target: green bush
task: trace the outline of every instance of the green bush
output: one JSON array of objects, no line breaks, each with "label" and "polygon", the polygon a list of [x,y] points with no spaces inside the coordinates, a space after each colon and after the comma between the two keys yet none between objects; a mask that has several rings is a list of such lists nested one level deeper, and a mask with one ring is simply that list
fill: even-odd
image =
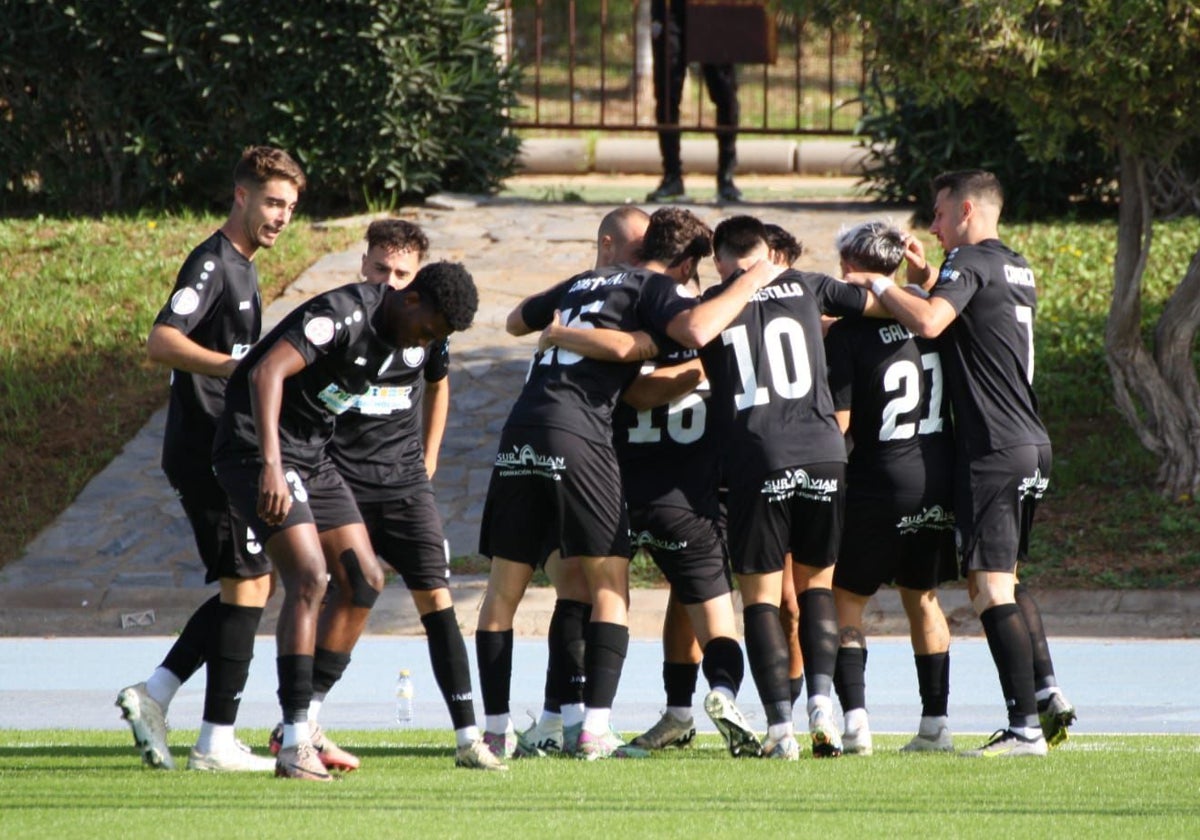
[{"label": "green bush", "polygon": [[1061,158],[1046,162],[1031,160],[1022,144],[1013,116],[994,103],[980,100],[966,105],[951,99],[933,106],[922,106],[905,94],[887,92],[876,83],[865,92],[864,115],[856,130],[873,151],[866,182],[870,193],[888,202],[915,203],[918,220],[930,222],[932,209],[931,178],[944,171],[980,167],[996,174],[1006,189],[1005,215],[1006,219],[1032,219],[1076,213],[1105,207],[1114,193],[1115,162],[1094,137],[1078,131]]},{"label": "green bush", "polygon": [[498,23],[486,0],[337,0],[303,0],[266,12],[261,5],[230,0],[120,0],[72,5],[54,0],[0,0],[0,15],[6,22],[0,41],[0,154],[5,169],[0,197],[4,211],[121,209],[169,204],[211,208],[227,201],[229,171],[242,146],[266,142],[289,149],[309,173],[308,208],[330,211],[384,206],[439,190],[488,192],[512,170],[518,145],[505,114],[512,102],[516,79],[492,49]]}]

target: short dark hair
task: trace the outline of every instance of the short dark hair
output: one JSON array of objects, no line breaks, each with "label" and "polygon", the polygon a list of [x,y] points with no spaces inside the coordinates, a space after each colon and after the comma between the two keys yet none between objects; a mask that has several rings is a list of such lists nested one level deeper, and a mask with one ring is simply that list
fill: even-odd
[{"label": "short dark hair", "polygon": [[298,192],[303,192],[306,186],[306,177],[298,163],[284,150],[269,146],[252,146],[245,149],[234,170],[234,183],[241,185],[253,184],[261,186],[272,180],[280,179],[290,181],[296,188]]},{"label": "short dark hair", "polygon": [[935,197],[945,188],[952,197],[960,199],[969,197],[991,201],[999,208],[1003,208],[1004,196],[1003,188],[997,177],[989,171],[978,169],[945,172],[938,175],[932,180],[932,190]]},{"label": "short dark hair", "polygon": [[842,260],[863,271],[891,275],[896,271],[904,258],[905,244],[905,234],[896,226],[884,221],[876,220],[866,222],[842,231],[837,238],[836,246]]},{"label": "short dark hair", "polygon": [[637,217],[649,219],[649,215],[642,209],[633,205],[623,205],[610,211],[602,218],[597,234],[598,239],[604,236],[618,237],[624,240],[625,228],[630,220]]},{"label": "short dark hair", "polygon": [[438,261],[424,266],[416,274],[407,288],[416,291],[422,300],[443,316],[452,331],[463,331],[470,327],[478,307],[478,293],[472,277],[462,264],[445,261]]},{"label": "short dark hair", "polygon": [[426,257],[429,247],[429,240],[423,230],[416,224],[406,220],[390,218],[377,220],[369,224],[365,237],[369,248],[380,247],[389,252],[406,251],[416,251],[421,261]]},{"label": "short dark hair", "polygon": [[803,253],[803,245],[790,233],[779,225],[767,223],[763,225],[766,232],[766,242],[769,249],[782,257],[786,265],[790,267],[796,262]]},{"label": "short dark hair", "polygon": [[712,254],[712,230],[690,211],[677,207],[663,207],[652,213],[639,253],[643,261],[660,261],[671,267],[692,256],[698,260]]},{"label": "short dark hair", "polygon": [[713,235],[713,247],[720,257],[740,259],[750,254],[756,248],[767,243],[767,234],[765,226],[759,219],[746,215],[738,215],[725,220],[718,224]]}]

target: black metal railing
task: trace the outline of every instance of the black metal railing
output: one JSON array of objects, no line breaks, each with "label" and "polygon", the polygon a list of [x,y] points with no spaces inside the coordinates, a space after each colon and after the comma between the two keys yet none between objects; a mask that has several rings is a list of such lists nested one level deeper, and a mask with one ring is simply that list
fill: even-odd
[{"label": "black metal railing", "polygon": [[[523,68],[517,106],[512,113],[517,128],[554,130],[657,131],[652,76],[649,0],[502,0],[504,27],[502,48],[510,61]],[[775,62],[738,65],[740,114],[739,134],[851,134],[861,115],[861,94],[866,80],[867,35],[861,28],[841,32],[781,10],[773,0],[759,1],[773,22]],[[713,131],[716,117],[695,64],[690,65],[678,126],[685,131]],[[753,6],[753,0],[739,0]]]}]

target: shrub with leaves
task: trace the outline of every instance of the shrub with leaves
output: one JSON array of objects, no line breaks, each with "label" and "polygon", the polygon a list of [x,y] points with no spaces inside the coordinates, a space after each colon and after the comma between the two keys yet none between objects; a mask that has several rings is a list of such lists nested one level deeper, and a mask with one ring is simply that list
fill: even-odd
[{"label": "shrub with leaves", "polygon": [[1114,197],[1115,160],[1090,133],[1078,131],[1053,160],[1031,159],[1015,121],[1003,107],[983,99],[965,105],[953,99],[927,105],[918,104],[913,96],[885,92],[878,83],[867,89],[864,114],[856,130],[873,152],[865,183],[871,193],[888,202],[915,203],[917,219],[928,223],[932,212],[931,180],[940,172],[979,167],[994,172],[1006,187],[1005,217],[1012,219],[1031,219],[1065,215],[1100,207]]},{"label": "shrub with leaves", "polygon": [[439,190],[488,192],[513,169],[519,140],[510,132],[505,110],[513,103],[516,78],[493,49],[498,23],[487,0],[377,0],[301,1],[269,10],[233,0],[111,0],[73,5],[59,0],[0,0],[0,15],[7,21],[0,40],[0,152],[5,167],[0,200],[9,209],[93,210],[170,203],[209,206],[227,201],[231,166],[242,146],[267,142],[289,149],[305,167],[311,183],[305,206],[329,211],[384,206]]}]

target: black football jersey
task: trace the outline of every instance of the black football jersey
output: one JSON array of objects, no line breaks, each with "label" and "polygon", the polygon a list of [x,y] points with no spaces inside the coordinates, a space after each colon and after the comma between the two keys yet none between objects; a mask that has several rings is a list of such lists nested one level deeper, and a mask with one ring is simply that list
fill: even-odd
[{"label": "black football jersey", "polygon": [[827,378],[820,315],[860,315],[865,305],[866,290],[821,274],[788,270],[754,295],[739,315],[717,338],[703,349],[702,358],[713,389],[711,404],[722,440],[725,475],[730,483],[756,482],[769,472],[802,464],[846,462],[846,446],[835,420]]},{"label": "black football jersey", "polygon": [[955,435],[960,447],[970,457],[1018,445],[1042,445],[1050,442],[1039,416],[1033,384],[1034,350],[1033,333],[1036,309],[1036,287],[1033,273],[1025,259],[996,239],[951,250],[941,268],[932,295],[947,300],[959,315],[939,339],[954,416]]},{"label": "black football jersey", "polygon": [[867,318],[846,318],[832,325],[825,339],[829,382],[835,410],[850,410],[850,433],[853,443],[847,469],[849,493],[864,497],[925,496],[929,491],[940,495],[949,489],[953,466],[953,440],[941,360],[934,341],[918,338],[896,321]]},{"label": "black football jersey", "polygon": [[284,380],[279,426],[281,455],[289,464],[309,469],[324,459],[326,445],[333,435],[335,418],[349,410],[359,395],[365,394],[403,351],[385,342],[379,335],[384,303],[396,291],[382,284],[353,283],[314,297],[292,311],[246,355],[230,379],[226,393],[226,404],[214,445],[214,458],[257,456],[258,444],[250,403],[249,371],[279,340],[290,343],[308,363],[304,369]]},{"label": "black football jersey", "polygon": [[361,501],[383,501],[429,482],[424,463],[422,408],[426,382],[440,381],[448,375],[449,359],[448,339],[431,344],[428,348],[405,348],[392,357],[391,361],[365,393],[354,399],[347,411],[337,416],[332,446],[327,451],[339,471]]},{"label": "black football jersey", "polygon": [[[619,463],[627,504],[631,510],[651,505],[682,508],[715,519],[720,515],[717,495],[720,479],[719,457],[709,417],[710,388],[706,379],[694,391],[665,405],[639,411],[623,402],[619,403],[613,417],[613,440]],[[666,362],[679,363],[695,357],[696,351],[673,353]]]},{"label": "black football jersey", "polygon": [[[526,325],[537,331],[549,324],[558,309],[564,326],[650,332],[664,355],[677,347],[664,333],[673,315],[696,304],[694,295],[668,276],[646,270],[617,265],[579,274],[526,301],[521,314]],[[621,363],[594,360],[560,348],[535,354],[524,386],[508,418],[507,426],[543,426],[557,428],[597,442],[612,442],[612,414],[620,394],[638,374],[640,362]]]},{"label": "black football jersey", "polygon": [[[262,310],[256,269],[253,262],[242,255],[224,234],[217,231],[191,252],[179,272],[171,296],[153,323],[174,327],[202,347],[238,358],[243,357],[260,336]],[[162,462],[208,470],[215,427],[224,407],[226,379],[176,370],[171,373],[168,413]]]}]

